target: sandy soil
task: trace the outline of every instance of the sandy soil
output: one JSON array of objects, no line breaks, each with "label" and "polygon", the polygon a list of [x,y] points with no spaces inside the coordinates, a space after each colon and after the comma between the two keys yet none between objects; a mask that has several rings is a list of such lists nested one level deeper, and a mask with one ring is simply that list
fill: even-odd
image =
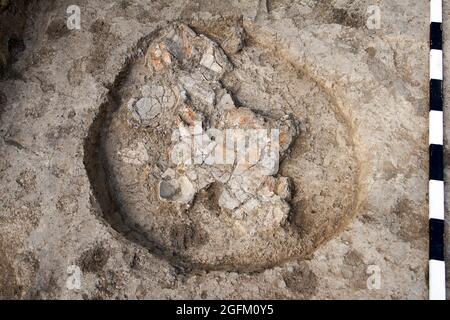
[{"label": "sandy soil", "polygon": [[[427,299],[428,229],[428,3],[409,0],[395,1],[338,0],[326,1],[242,0],[218,1],[95,1],[77,1],[81,11],[81,30],[66,29],[66,9],[74,1],[31,1],[27,7],[0,2],[1,23],[0,54],[2,71],[0,82],[0,298],[149,299],[250,299]],[[167,167],[171,128],[138,128],[130,124],[127,103],[147,82],[165,83],[179,78],[154,73],[145,65],[147,50],[175,23],[182,23],[214,42],[224,52],[234,68],[220,78],[220,90],[228,91],[237,105],[270,118],[288,115],[298,122],[299,132],[282,161],[276,176],[289,177],[293,182],[292,196],[288,197],[289,217],[283,224],[250,232],[248,220],[257,225],[261,218],[237,220],[218,204],[223,185],[214,182],[198,192],[189,206],[164,202],[158,196],[158,183]],[[376,4],[381,11],[380,29],[367,28],[368,6]],[[18,20],[12,28],[8,21]]]}]

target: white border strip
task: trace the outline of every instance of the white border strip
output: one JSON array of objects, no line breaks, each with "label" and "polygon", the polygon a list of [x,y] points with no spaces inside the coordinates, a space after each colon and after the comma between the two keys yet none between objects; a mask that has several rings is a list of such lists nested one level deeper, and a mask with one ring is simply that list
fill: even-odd
[{"label": "white border strip", "polygon": [[431,110],[429,113],[429,143],[432,144],[443,145],[443,113],[444,112],[440,111]]},{"label": "white border strip", "polygon": [[[444,245],[442,232],[445,225],[444,181],[429,180],[429,242],[429,300],[446,300],[446,275]],[[430,152],[438,146],[443,147],[443,105],[430,106],[429,119],[429,134]],[[442,8],[443,0],[430,0],[430,46],[437,47],[438,43],[435,44],[434,41],[442,43],[442,32],[437,28],[436,24],[442,29],[443,12]],[[443,81],[443,52],[439,45],[438,49],[430,49],[430,79],[434,81]],[[430,166],[434,164],[435,160],[439,168],[430,168],[430,178],[440,177],[443,169],[439,163],[442,159],[432,159],[432,157],[440,157],[443,155],[430,153]],[[440,91],[436,92],[431,91],[437,87],[431,85],[430,81],[430,95],[442,94]],[[439,110],[431,110],[432,107],[441,109]]]},{"label": "white border strip", "polygon": [[442,23],[442,0],[430,0],[430,20],[431,22]]},{"label": "white border strip", "polygon": [[430,289],[429,300],[446,300],[446,287],[445,274],[446,270],[445,269],[445,265],[444,261],[430,260],[429,263],[429,281]]},{"label": "white border strip", "polygon": [[437,219],[444,220],[444,182],[436,180],[429,180],[429,219]]},{"label": "white border strip", "polygon": [[441,80],[443,80],[443,55],[442,50],[439,50],[434,49],[430,50],[430,79]]}]

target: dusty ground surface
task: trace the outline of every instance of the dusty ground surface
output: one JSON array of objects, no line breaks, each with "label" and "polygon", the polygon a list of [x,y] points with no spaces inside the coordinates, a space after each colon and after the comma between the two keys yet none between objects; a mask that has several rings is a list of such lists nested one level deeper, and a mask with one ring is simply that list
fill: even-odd
[{"label": "dusty ground surface", "polygon": [[[82,19],[81,30],[67,30],[65,9],[74,1],[40,1],[29,4],[25,30],[12,30],[0,48],[6,64],[0,84],[0,298],[146,299],[208,298],[401,299],[423,299],[427,297],[428,235],[427,231],[428,147],[428,2],[411,1],[285,1],[281,0],[215,1],[79,1]],[[284,200],[289,207],[287,221],[251,231],[248,227],[265,219],[263,210],[248,218],[237,217],[219,202],[225,184],[211,183],[199,190],[188,206],[162,201],[158,195],[163,172],[167,170],[171,129],[153,124],[170,114],[163,109],[143,128],[130,123],[129,99],[141,95],[143,84],[172,84],[185,69],[157,74],[145,66],[147,50],[176,22],[182,22],[223,49],[233,67],[211,85],[218,97],[210,103],[214,108],[225,90],[237,106],[271,118],[292,117],[298,124],[299,131],[274,176],[292,178],[292,194]],[[367,6],[375,4],[381,9],[381,29],[369,30],[366,26]],[[366,284],[375,269],[380,271],[381,284],[377,289]],[[80,287],[67,286],[76,268],[80,269]],[[192,100],[196,109],[203,103]],[[12,38],[12,46],[3,45]]]}]

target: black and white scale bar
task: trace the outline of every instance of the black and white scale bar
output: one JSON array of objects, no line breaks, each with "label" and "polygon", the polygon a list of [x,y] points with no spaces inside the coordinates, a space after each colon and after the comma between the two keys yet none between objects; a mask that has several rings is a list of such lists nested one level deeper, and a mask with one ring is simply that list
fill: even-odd
[{"label": "black and white scale bar", "polygon": [[430,0],[430,16],[431,20],[430,27],[430,102],[429,125],[429,238],[429,296],[430,300],[446,300],[445,264],[444,255],[444,188],[443,125],[443,62],[442,29],[442,0]]}]

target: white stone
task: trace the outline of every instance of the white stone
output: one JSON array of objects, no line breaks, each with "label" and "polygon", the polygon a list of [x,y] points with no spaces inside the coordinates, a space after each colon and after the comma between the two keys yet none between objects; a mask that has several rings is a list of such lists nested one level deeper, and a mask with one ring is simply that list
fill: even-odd
[{"label": "white stone", "polygon": [[178,202],[185,204],[192,202],[196,193],[196,190],[195,190],[193,185],[187,177],[183,176],[178,179],[178,181],[181,193]]},{"label": "white stone", "polygon": [[179,76],[179,80],[183,88],[187,91],[190,96],[198,99],[208,105],[213,105],[215,100],[215,94],[214,90],[210,87],[206,81],[202,79],[202,76],[198,74],[194,74],[190,75]]},{"label": "white stone", "polygon": [[226,93],[221,97],[221,98],[217,105],[217,107],[219,110],[223,110],[225,111],[233,109],[235,106],[234,102],[230,94]]},{"label": "white stone", "polygon": [[224,189],[221,194],[218,201],[219,206],[221,207],[229,210],[233,210],[237,208],[240,204],[239,200],[238,202],[234,197],[233,198],[230,194],[226,189]]},{"label": "white stone", "polygon": [[215,60],[215,58],[213,54],[209,53],[205,53],[202,57],[201,61],[200,62],[202,65],[216,73],[222,73],[223,69]]},{"label": "white stone", "polygon": [[155,99],[151,98],[143,98],[139,100],[138,100],[135,105],[136,111],[139,115],[142,121],[148,121],[154,119],[161,111],[161,106]]},{"label": "white stone", "polygon": [[258,166],[262,175],[269,176],[275,175],[278,172],[279,168],[279,154],[275,152],[271,151],[267,151],[262,154],[259,164],[258,162]]}]

